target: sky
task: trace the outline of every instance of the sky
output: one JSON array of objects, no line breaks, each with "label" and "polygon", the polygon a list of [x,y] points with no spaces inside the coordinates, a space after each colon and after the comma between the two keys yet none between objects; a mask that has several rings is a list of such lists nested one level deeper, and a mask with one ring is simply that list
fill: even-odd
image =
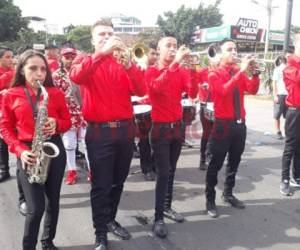
[{"label": "sky", "polygon": [[[58,25],[58,27],[64,27],[70,24],[77,25],[81,24],[86,25],[90,25],[103,16],[108,16],[114,13],[121,13],[128,16],[133,16],[142,21],[142,25],[147,26],[152,26],[156,24],[157,17],[167,11],[175,12],[181,5],[194,8],[198,7],[200,2],[204,2],[206,6],[211,3],[215,3],[215,0],[152,0],[148,1],[138,0],[85,0],[81,1],[73,0],[50,0],[46,1],[40,0],[14,0],[14,4],[18,6],[22,11],[22,16],[38,16],[46,19],[48,25]],[[267,28],[267,14],[265,6],[268,0],[256,0],[260,5],[255,4],[250,0],[222,0],[220,7],[220,11],[223,15],[223,21],[225,25],[235,25],[240,17],[254,19],[258,20],[258,24],[259,28]],[[283,29],[285,25],[286,0],[272,0],[273,11],[271,23],[271,29]],[[294,0],[292,20],[292,25],[300,26],[300,18],[296,15],[300,13],[300,0]]]}]

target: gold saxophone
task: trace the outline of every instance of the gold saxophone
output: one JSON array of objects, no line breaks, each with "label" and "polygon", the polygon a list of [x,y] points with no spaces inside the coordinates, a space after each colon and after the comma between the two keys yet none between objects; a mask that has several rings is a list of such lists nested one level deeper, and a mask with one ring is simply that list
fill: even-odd
[{"label": "gold saxophone", "polygon": [[48,119],[48,108],[47,110],[48,102],[48,94],[45,88],[40,81],[37,81],[37,84],[41,90],[43,96],[43,100],[41,105],[40,105],[39,109],[35,123],[35,127],[34,136],[32,144],[31,151],[36,155],[37,159],[35,166],[25,166],[27,172],[29,183],[33,183],[44,184],[47,179],[49,168],[50,163],[52,158],[54,158],[58,156],[60,152],[58,147],[54,143],[46,142],[47,137],[43,133],[43,128]]}]

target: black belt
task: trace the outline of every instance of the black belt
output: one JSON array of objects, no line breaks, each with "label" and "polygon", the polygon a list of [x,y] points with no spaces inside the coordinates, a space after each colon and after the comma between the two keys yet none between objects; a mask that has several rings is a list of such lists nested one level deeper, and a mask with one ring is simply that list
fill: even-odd
[{"label": "black belt", "polygon": [[288,111],[289,110],[293,111],[300,110],[300,107],[288,107]]},{"label": "black belt", "polygon": [[179,121],[171,122],[153,122],[153,125],[156,126],[160,127],[173,128],[180,126],[182,123],[182,122],[180,119]]},{"label": "black belt", "polygon": [[233,119],[225,119],[215,118],[215,121],[218,122],[223,122],[232,123],[241,124],[245,123],[245,119],[237,119],[239,120]]},{"label": "black belt", "polygon": [[128,125],[133,123],[133,120],[131,119],[127,119],[129,120],[119,120],[107,122],[88,122],[88,125],[92,127],[109,128],[119,128],[124,127]]}]

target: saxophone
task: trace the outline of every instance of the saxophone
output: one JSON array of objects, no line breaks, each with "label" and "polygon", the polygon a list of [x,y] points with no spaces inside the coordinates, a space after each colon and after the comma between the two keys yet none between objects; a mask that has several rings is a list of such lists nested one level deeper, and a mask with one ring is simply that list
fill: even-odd
[{"label": "saxophone", "polygon": [[47,179],[51,159],[56,157],[60,154],[59,149],[55,144],[50,142],[46,142],[47,138],[43,133],[42,129],[47,121],[48,117],[48,108],[47,110],[48,102],[48,94],[45,88],[40,81],[36,81],[37,84],[41,91],[43,96],[43,100],[40,106],[35,123],[35,128],[31,151],[37,156],[37,160],[35,166],[24,166],[27,171],[28,179],[29,183],[33,183],[44,184]]}]

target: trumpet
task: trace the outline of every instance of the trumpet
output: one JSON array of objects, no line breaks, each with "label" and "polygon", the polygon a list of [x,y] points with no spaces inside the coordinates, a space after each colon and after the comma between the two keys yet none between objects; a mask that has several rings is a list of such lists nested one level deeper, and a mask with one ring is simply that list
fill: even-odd
[{"label": "trumpet", "polygon": [[[265,72],[266,68],[266,63],[264,59],[256,59],[252,62],[250,62],[249,67],[250,71],[253,73],[254,71]],[[234,57],[234,62],[238,64],[242,62],[241,55],[237,55],[239,56]]]},{"label": "trumpet", "polygon": [[145,44],[141,43],[137,43],[133,46],[132,51],[133,59],[138,62],[139,61],[145,61],[147,59],[147,55],[149,51],[149,49]]},{"label": "trumpet", "polygon": [[207,49],[200,51],[191,52],[190,54],[191,56],[195,56],[199,58],[199,62],[202,55],[207,55],[208,58],[210,62],[212,62],[214,64],[218,64],[220,60],[220,48],[215,45],[216,44],[210,44]]}]

